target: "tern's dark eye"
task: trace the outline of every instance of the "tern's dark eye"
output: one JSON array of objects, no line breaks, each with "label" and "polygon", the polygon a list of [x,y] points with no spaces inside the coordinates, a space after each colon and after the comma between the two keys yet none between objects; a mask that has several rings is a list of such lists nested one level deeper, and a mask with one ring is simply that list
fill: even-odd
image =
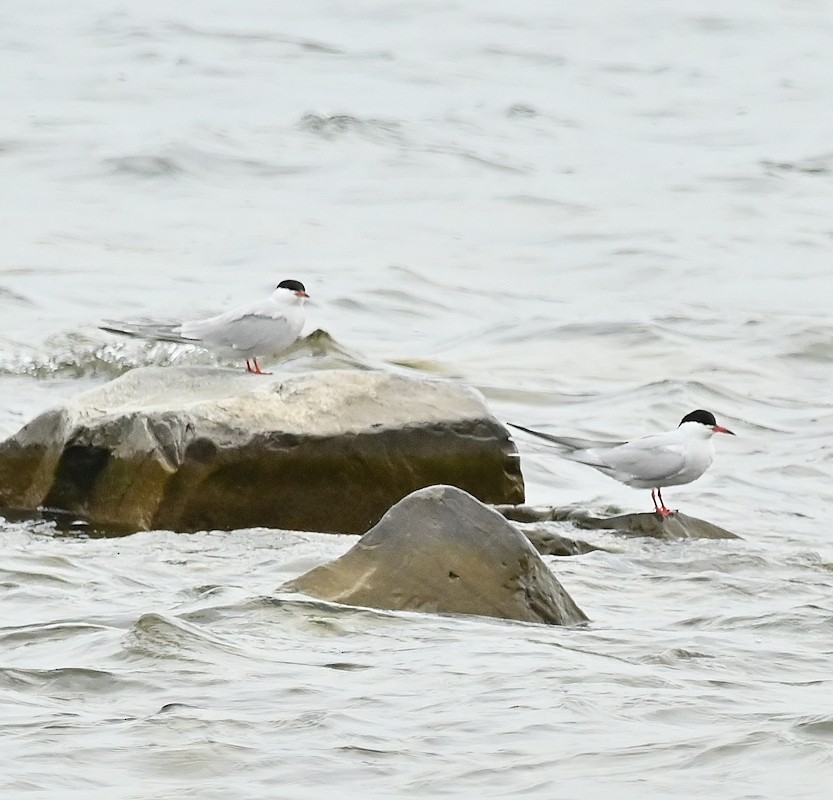
[{"label": "tern's dark eye", "polygon": [[289,279],[281,281],[276,288],[280,289],[281,288],[287,289],[291,291],[298,291],[305,292],[305,286],[300,282],[296,280]]},{"label": "tern's dark eye", "polygon": [[687,422],[697,422],[709,426],[713,426],[717,424],[714,415],[708,411],[702,410],[696,410],[684,416],[680,423],[680,425]]}]

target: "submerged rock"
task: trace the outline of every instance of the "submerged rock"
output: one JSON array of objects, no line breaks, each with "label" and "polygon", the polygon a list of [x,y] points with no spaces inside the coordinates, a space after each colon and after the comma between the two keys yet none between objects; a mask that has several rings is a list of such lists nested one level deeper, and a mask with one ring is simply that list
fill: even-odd
[{"label": "submerged rock", "polygon": [[319,599],[374,608],[477,615],[551,624],[577,624],[587,619],[550,571],[527,539],[495,512],[464,491],[450,486],[434,486],[416,491],[398,503],[344,555],[285,584],[281,590],[300,592]]},{"label": "submerged rock", "polygon": [[678,511],[664,518],[656,512],[627,514],[608,518],[596,518],[589,515],[575,518],[576,524],[586,528],[611,530],[628,535],[643,537],[651,537],[668,540],[689,539],[738,539],[737,535],[712,523],[692,517]]},{"label": "submerged rock", "polygon": [[657,538],[668,540],[701,538],[714,539],[736,539],[741,537],[713,523],[689,516],[678,511],[665,518],[655,512],[625,514],[607,518],[594,517],[587,512],[571,507],[560,508],[543,506],[509,505],[497,505],[497,510],[507,519],[523,523],[555,521],[569,522],[580,528],[609,530],[626,535]]},{"label": "submerged rock", "polygon": [[524,499],[518,454],[504,427],[492,417],[478,392],[451,382],[413,378],[371,370],[334,370],[268,377],[215,368],[147,368],[139,368],[40,415],[0,446],[0,506],[29,509],[45,506],[66,510],[100,526],[129,530],[164,528],[182,531],[266,526],[292,529],[360,533],[376,522],[391,505],[415,489],[438,483],[457,484],[485,502],[516,502]]},{"label": "submerged rock", "polygon": [[519,529],[541,555],[550,555],[566,557],[597,551],[603,549],[583,541],[558,534],[543,525],[532,525],[528,524]]}]

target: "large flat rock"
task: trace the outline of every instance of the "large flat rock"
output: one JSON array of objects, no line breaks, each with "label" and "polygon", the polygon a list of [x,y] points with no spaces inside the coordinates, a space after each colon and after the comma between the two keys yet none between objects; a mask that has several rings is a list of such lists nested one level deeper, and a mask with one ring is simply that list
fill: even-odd
[{"label": "large flat rock", "polygon": [[372,608],[489,616],[523,621],[567,625],[583,622],[587,618],[559,583],[530,542],[499,514],[462,490],[449,486],[435,486],[417,491],[400,501],[344,555],[328,564],[316,568],[284,585],[281,590],[300,592],[319,599]]},{"label": "large flat rock", "polygon": [[82,394],[37,417],[0,446],[0,506],[22,509],[53,507],[79,515],[95,525],[126,530],[161,528],[185,531],[263,526],[360,534],[380,519],[388,508],[415,489],[438,483],[455,484],[487,503],[522,502],[523,484],[517,452],[505,428],[490,414],[479,392],[449,381],[413,378],[381,371],[345,369],[266,377],[226,369],[149,367],[134,370],[107,384]]}]

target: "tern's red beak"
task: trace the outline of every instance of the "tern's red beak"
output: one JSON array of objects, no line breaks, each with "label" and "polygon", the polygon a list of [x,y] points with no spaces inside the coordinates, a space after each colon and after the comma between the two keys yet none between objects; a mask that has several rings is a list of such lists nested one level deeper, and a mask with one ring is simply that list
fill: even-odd
[{"label": "tern's red beak", "polygon": [[309,298],[309,296],[306,291],[300,290],[298,290],[293,293],[298,297]]},{"label": "tern's red beak", "polygon": [[722,433],[732,435],[736,435],[730,430],[720,425],[716,425],[712,428],[715,433]]}]

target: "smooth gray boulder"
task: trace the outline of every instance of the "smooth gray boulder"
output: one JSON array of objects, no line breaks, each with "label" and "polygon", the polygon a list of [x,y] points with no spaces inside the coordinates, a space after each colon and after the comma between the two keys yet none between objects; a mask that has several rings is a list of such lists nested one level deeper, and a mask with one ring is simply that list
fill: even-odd
[{"label": "smooth gray boulder", "polygon": [[638,537],[649,537],[667,540],[692,539],[736,539],[741,537],[725,529],[707,521],[692,517],[678,511],[665,518],[655,512],[632,513],[606,518],[595,517],[583,510],[568,507],[560,508],[543,506],[509,505],[498,505],[497,510],[507,519],[522,523],[555,521],[569,522],[579,528],[609,530],[617,533]]},{"label": "smooth gray boulder", "polygon": [[496,512],[465,492],[453,486],[433,486],[412,493],[392,507],[346,554],[283,585],[280,590],[298,592],[323,600],[373,608],[487,616],[531,622],[568,625],[584,622],[587,618],[549,570],[529,541]]},{"label": "smooth gray boulder", "polygon": [[485,502],[519,502],[524,498],[518,454],[505,428],[490,414],[479,392],[449,381],[415,378],[381,371],[346,369],[266,376],[225,369],[148,367],[133,370],[101,387],[85,392],[42,414],[0,445],[0,506],[19,509],[58,508],[83,517],[96,526],[127,531],[156,528],[184,531],[265,526],[301,530],[360,533],[379,520],[389,507],[415,489],[442,482],[460,486]]}]

